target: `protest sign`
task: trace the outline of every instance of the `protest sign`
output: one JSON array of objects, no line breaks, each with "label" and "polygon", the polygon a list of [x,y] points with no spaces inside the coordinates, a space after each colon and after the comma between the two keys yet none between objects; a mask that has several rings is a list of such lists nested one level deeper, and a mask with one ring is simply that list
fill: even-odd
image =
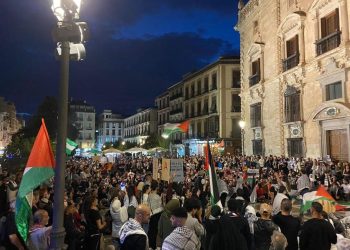
[{"label": "protest sign", "polygon": [[158,175],[159,159],[157,158],[153,158],[153,163],[152,176],[154,180],[158,180]]},{"label": "protest sign", "polygon": [[161,180],[168,181],[169,181],[170,175],[170,159],[168,159],[162,158],[162,167],[161,176]]},{"label": "protest sign", "polygon": [[171,176],[175,177],[174,178],[173,181],[176,182],[184,182],[184,178],[183,163],[183,159],[171,159],[171,165],[170,170]]}]

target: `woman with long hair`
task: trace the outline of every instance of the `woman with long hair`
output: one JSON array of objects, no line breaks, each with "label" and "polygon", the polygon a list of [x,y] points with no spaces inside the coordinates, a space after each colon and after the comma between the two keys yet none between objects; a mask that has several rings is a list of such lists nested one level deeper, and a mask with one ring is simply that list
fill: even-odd
[{"label": "woman with long hair", "polygon": [[98,200],[95,196],[91,196],[86,198],[86,206],[85,217],[87,225],[86,230],[86,237],[85,242],[86,244],[85,249],[94,250],[100,249],[100,242],[102,235],[100,232],[105,228],[106,224],[106,222],[102,220],[102,218],[99,212],[98,205]]}]

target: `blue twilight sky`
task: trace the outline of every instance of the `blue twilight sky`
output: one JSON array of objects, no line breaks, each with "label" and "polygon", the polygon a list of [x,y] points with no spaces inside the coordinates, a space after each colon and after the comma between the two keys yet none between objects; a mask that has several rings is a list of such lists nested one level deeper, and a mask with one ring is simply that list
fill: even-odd
[{"label": "blue twilight sky", "polygon": [[[112,109],[115,113],[132,114],[138,107],[154,106],[154,99],[168,87],[181,80],[182,75],[212,62],[222,55],[239,55],[239,34],[232,29],[237,21],[237,0],[85,0],[81,10],[81,21],[87,21],[91,31],[91,36],[86,46],[87,56],[84,62],[71,62],[69,96],[75,99],[83,99],[95,106],[99,113],[104,109]],[[59,79],[59,62],[55,61],[53,54],[55,47],[51,37],[51,31],[56,21],[50,9],[50,0],[0,0],[0,95],[15,103],[18,112],[34,113],[46,95],[57,95]]]}]

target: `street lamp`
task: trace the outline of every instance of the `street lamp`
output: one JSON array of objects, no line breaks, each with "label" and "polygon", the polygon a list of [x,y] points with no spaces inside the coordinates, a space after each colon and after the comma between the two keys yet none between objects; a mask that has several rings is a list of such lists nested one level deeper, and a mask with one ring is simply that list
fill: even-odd
[{"label": "street lamp", "polygon": [[56,58],[60,60],[61,67],[60,72],[59,102],[58,119],[58,131],[56,153],[56,160],[54,184],[54,199],[53,222],[50,249],[65,249],[64,241],[65,235],[65,230],[63,226],[64,196],[65,182],[65,169],[66,165],[65,152],[67,132],[68,97],[69,73],[69,61],[74,60],[79,61],[85,59],[85,48],[83,44],[86,41],[89,34],[87,24],[82,22],[76,22],[79,18],[79,13],[81,4],[81,0],[52,0],[52,10],[58,21],[52,33],[53,39],[57,43],[56,54]]},{"label": "street lamp", "polygon": [[244,129],[246,124],[245,121],[241,120],[239,122],[240,129],[241,127],[242,142],[242,154],[244,157],[244,133],[245,133]]}]

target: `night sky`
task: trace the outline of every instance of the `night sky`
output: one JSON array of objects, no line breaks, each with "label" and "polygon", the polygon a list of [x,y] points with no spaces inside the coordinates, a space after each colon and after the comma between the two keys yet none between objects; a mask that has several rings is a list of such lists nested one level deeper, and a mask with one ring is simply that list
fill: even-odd
[{"label": "night sky", "polygon": [[[182,76],[216,60],[222,55],[239,55],[239,34],[232,29],[237,22],[237,1],[233,0],[85,0],[81,10],[80,20],[88,23],[92,35],[86,46],[87,56],[84,62],[71,62],[69,96],[75,99],[83,99],[94,106],[99,113],[106,108],[125,115],[134,113],[137,108],[153,106],[155,97],[165,91],[168,87],[181,80]],[[57,96],[59,79],[59,63],[53,56],[55,45],[51,37],[51,31],[55,24],[56,20],[51,11],[50,0],[0,0],[0,95],[15,103],[18,112],[34,113],[46,95]]]}]

